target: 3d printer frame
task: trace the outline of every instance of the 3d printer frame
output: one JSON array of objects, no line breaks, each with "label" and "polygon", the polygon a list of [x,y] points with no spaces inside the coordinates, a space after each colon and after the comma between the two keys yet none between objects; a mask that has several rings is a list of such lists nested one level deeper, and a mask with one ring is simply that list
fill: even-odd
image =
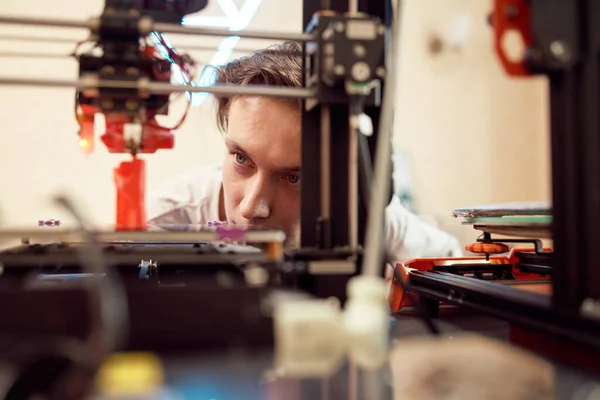
[{"label": "3d printer frame", "polygon": [[[597,110],[600,94],[598,82],[600,43],[600,3],[596,1],[578,0],[496,0],[491,21],[495,31],[496,47],[505,70],[512,76],[546,75],[549,83],[551,163],[553,218],[552,222],[553,248],[551,265],[552,291],[550,295],[528,292],[446,273],[414,271],[409,272],[410,287],[420,295],[425,303],[442,301],[446,303],[470,307],[506,320],[521,328],[514,339],[551,357],[560,357],[564,363],[566,355],[599,373],[594,359],[600,352],[600,269],[597,264],[600,257],[600,121]],[[502,36],[510,30],[519,32],[525,45],[523,61],[510,61],[502,47]],[[540,333],[548,334],[546,348],[540,348]]]},{"label": "3d printer frame", "polygon": [[[328,88],[320,82],[317,90],[310,88],[277,88],[253,86],[232,88],[220,87],[177,87],[165,82],[151,82],[144,88],[154,93],[168,94],[175,90],[221,94],[241,94],[289,97],[303,100],[302,139],[303,182],[301,197],[301,249],[287,254],[292,263],[293,287],[319,297],[337,297],[343,302],[346,296],[348,278],[359,273],[366,221],[366,201],[359,196],[358,175],[355,170],[358,133],[350,127],[351,103],[343,87]],[[173,349],[214,348],[241,341],[250,346],[271,344],[272,332],[265,332],[271,321],[269,316],[252,317],[254,322],[248,320],[248,309],[252,304],[254,316],[260,304],[273,293],[273,287],[205,287],[160,287],[136,284],[127,289],[131,331],[129,341],[129,348]],[[60,313],[60,303],[46,302],[44,296],[85,296],[66,287],[56,293],[7,290],[0,292],[0,296],[8,296],[13,303],[27,302],[46,316]],[[27,321],[10,310],[3,310],[3,332],[28,326],[30,331],[43,332],[48,330],[47,321]],[[368,140],[371,153],[376,146],[382,86],[368,97],[363,110],[372,118],[375,132]],[[51,334],[78,335],[86,325],[78,323],[87,318],[84,314],[74,312],[49,330]],[[240,33],[244,36],[267,39],[294,40],[304,43],[317,42],[318,24],[312,24],[317,33],[279,35],[261,32]],[[47,85],[69,87],[85,91],[89,82],[0,79],[1,84]],[[184,27],[157,22],[153,29],[166,33],[229,35],[226,31]],[[385,7],[361,0],[354,11],[364,12],[390,24],[391,6]],[[190,303],[223,305],[201,311],[203,318],[218,322],[219,332],[205,330],[195,322],[198,311],[188,307]],[[89,27],[89,22],[49,21],[0,17],[0,22],[82,27]],[[104,90],[123,88],[131,90],[139,89],[133,81],[108,81],[103,77]],[[322,1],[304,0],[304,22],[321,9]],[[5,254],[1,256],[22,266],[28,260],[37,265],[36,258],[23,252],[19,254]],[[340,17],[350,9],[348,2],[335,0],[327,7]],[[330,145],[327,152],[322,146],[323,135],[328,136]],[[317,104],[306,108],[306,99],[315,99]],[[316,164],[313,157],[315,151],[322,156]],[[385,64],[384,57],[375,60],[378,66]],[[114,232],[119,237],[134,232]],[[70,263],[77,262],[72,254],[67,257]],[[168,339],[176,334],[178,338],[176,344]],[[332,263],[342,267],[340,271],[331,267]],[[147,231],[150,242],[155,233]],[[382,39],[384,34],[380,29],[376,34]],[[55,247],[45,248],[50,254]],[[230,262],[229,258],[223,257],[223,262]],[[219,300],[218,293],[225,297]]]},{"label": "3d printer frame", "polygon": [[[553,294],[550,303],[520,293],[488,291],[480,285],[454,277],[434,278],[425,274],[414,279],[420,292],[447,297],[448,291],[463,294],[455,299],[457,304],[467,304],[465,295],[474,296],[473,306],[485,300],[491,311],[513,310],[502,315],[506,319],[523,320],[519,307],[532,303],[545,312],[529,314],[533,322],[543,317],[545,328],[571,326],[569,337],[576,341],[582,332],[588,337],[579,341],[594,344],[598,331],[593,319],[599,314],[597,302],[600,297],[600,272],[594,265],[600,254],[600,247],[597,243],[600,236],[600,159],[600,124],[595,112],[599,94],[597,89],[598,53],[600,49],[600,29],[594,22],[600,20],[600,5],[593,1],[577,0],[495,0],[496,23],[511,21],[524,37],[527,47],[527,56],[523,63],[507,71],[514,75],[546,74],[550,83],[553,206]],[[357,273],[361,248],[366,217],[352,172],[351,154],[356,143],[352,143],[348,119],[350,111],[348,101],[333,96],[315,107],[302,109],[302,159],[303,165],[301,251],[290,254],[293,260],[332,259],[350,261],[351,268],[339,274],[329,272],[307,275],[299,287],[315,295],[344,297],[345,283],[350,276]],[[348,3],[340,0],[327,1],[305,0],[303,4],[303,22],[307,27],[311,16],[327,2],[334,11],[343,12],[348,10]],[[388,21],[390,13],[388,2],[357,1],[358,10]],[[289,90],[288,96],[306,100],[317,94],[307,89]],[[269,88],[240,88],[240,94],[275,95]],[[376,100],[365,108],[377,127],[380,118]],[[314,37],[305,33],[288,37],[302,42],[313,41]],[[152,88],[163,93],[174,90],[170,85],[155,84]],[[164,32],[199,33],[203,31],[183,27]],[[219,88],[197,88],[199,92],[220,92]],[[376,135],[370,139],[371,150],[375,147],[377,139]],[[277,35],[254,35],[276,39]],[[316,163],[313,157],[315,153],[322,155]],[[327,136],[325,141],[315,131]],[[575,325],[564,321],[578,321]],[[335,147],[326,145],[335,142]]]},{"label": "3d printer frame", "polygon": [[[342,300],[346,298],[346,283],[351,276],[360,273],[367,221],[367,205],[363,197],[359,196],[358,175],[351,174],[357,151],[349,121],[351,110],[348,95],[333,92],[320,83],[321,98],[318,105],[309,109],[302,107],[302,165],[303,181],[301,189],[301,250],[294,253],[293,258],[303,260],[336,259],[342,261],[338,266],[338,273],[329,269],[327,273],[317,273],[305,276],[300,283],[302,289],[321,297],[336,296]],[[317,12],[324,9],[346,14],[349,10],[349,2],[345,0],[303,0],[303,26],[308,27]],[[380,1],[356,0],[357,12],[379,18],[390,27],[393,13],[390,0]],[[381,112],[380,106],[381,98],[371,97],[371,102],[367,104],[364,111],[373,121],[374,132],[378,132]],[[370,153],[374,156],[378,138],[377,134],[368,138]],[[315,159],[315,153],[321,156]]]}]

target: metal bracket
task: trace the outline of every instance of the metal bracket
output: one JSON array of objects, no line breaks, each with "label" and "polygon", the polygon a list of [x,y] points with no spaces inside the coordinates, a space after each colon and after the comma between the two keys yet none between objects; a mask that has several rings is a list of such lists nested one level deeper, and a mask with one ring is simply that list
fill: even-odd
[{"label": "metal bracket", "polygon": [[139,273],[138,274],[139,278],[144,279],[149,279],[152,274],[156,272],[157,266],[157,262],[150,260],[149,261],[145,260],[141,260],[140,264],[138,265],[139,269]]},{"label": "metal bracket", "polygon": [[483,233],[477,240],[477,242],[486,243],[531,243],[534,245],[535,253],[538,254],[543,253],[543,245],[541,239],[507,239],[509,238],[492,239],[491,234],[489,233]]}]

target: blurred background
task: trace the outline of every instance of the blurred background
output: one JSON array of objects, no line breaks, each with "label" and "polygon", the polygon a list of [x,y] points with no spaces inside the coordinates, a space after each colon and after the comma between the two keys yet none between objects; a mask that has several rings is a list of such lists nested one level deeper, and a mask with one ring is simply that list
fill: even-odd
[{"label": "blurred background", "polygon": [[[473,241],[478,234],[450,216],[457,207],[509,201],[550,200],[548,109],[547,84],[543,78],[509,79],[503,71],[494,51],[492,31],[487,22],[493,0],[404,0],[394,144],[396,148],[396,192],[415,212],[455,235],[465,244]],[[68,224],[71,218],[52,205],[51,196],[60,193],[72,196],[96,224],[108,226],[114,222],[115,196],[112,171],[127,156],[109,154],[98,139],[94,153],[86,156],[78,148],[77,126],[74,114],[74,89],[19,87],[0,86],[0,226],[36,226],[39,219],[57,218]],[[245,28],[278,32],[302,32],[302,0],[211,0],[208,8],[187,21],[191,25],[226,27],[232,29],[232,37],[226,39],[167,35],[173,47],[188,53],[200,64],[221,63],[276,42],[235,38],[235,31]],[[86,39],[85,30],[0,26],[0,76],[26,78],[77,79],[77,62],[67,56],[74,51],[75,41]],[[222,162],[224,147],[215,123],[213,101],[198,95],[185,123],[176,133],[176,149],[143,156],[147,163],[147,190],[178,174],[202,165]],[[19,0],[0,0],[0,14],[54,18],[85,19],[100,14],[103,0]],[[161,122],[174,125],[184,110],[184,102],[178,102]],[[15,40],[17,36],[70,39],[63,42],[26,41]],[[509,38],[506,47],[517,54],[520,42]]]}]

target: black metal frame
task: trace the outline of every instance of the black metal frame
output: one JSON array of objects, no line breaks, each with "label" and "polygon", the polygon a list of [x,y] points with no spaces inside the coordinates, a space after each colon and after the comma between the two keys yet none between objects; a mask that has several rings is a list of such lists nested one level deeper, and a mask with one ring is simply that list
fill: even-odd
[{"label": "black metal frame", "polygon": [[[258,310],[268,298],[272,289],[245,287],[243,279],[234,279],[229,286],[217,281],[217,272],[229,272],[239,278],[228,266],[239,256],[249,262],[255,255],[237,255],[216,254],[189,249],[183,253],[170,254],[163,248],[142,248],[127,254],[108,254],[106,258],[119,271],[124,284],[129,308],[130,335],[127,347],[156,350],[214,348],[238,343],[246,336],[246,346],[272,345],[271,319]],[[302,187],[302,249],[291,258],[309,261],[346,259],[358,256],[355,265],[360,266],[360,249],[349,249],[349,121],[350,101],[342,97],[338,104],[328,104],[332,145],[331,151],[332,177],[329,181],[331,192],[331,229],[329,238],[318,237],[320,206],[319,202],[321,171],[314,155],[320,153],[321,110],[318,106],[309,111],[304,108],[302,119],[302,155],[304,183]],[[39,266],[54,262],[64,265],[68,273],[75,271],[79,279],[88,279],[81,273],[79,256],[59,246],[52,246],[40,254],[26,250],[0,253],[0,259],[6,266],[1,286],[0,297],[12,299],[11,304],[27,304],[32,312],[28,313],[19,308],[8,308],[1,311],[2,333],[20,336],[32,332],[81,336],[87,332],[85,321],[86,301],[60,301],[62,297],[85,298],[86,292],[81,286],[68,284],[48,290],[44,282],[64,279],[61,274],[53,276]],[[360,272],[324,275],[308,273],[303,263],[298,263],[290,273],[276,273],[276,278],[283,287],[293,287],[317,296],[326,297],[336,296],[343,302],[346,296],[346,284],[351,275]],[[390,9],[366,0],[360,0],[358,9],[388,22]],[[54,324],[44,319],[31,321],[30,315],[59,315],[66,302],[77,304],[76,311]],[[160,254],[160,271],[153,275],[157,278],[144,281],[144,268],[135,269],[140,260],[155,259]],[[304,0],[304,25],[322,7],[319,0]],[[363,245],[366,222],[366,204],[362,204],[359,198],[359,247]],[[379,107],[367,104],[364,110],[373,120],[376,133],[379,119]],[[344,13],[348,8],[348,0],[332,0],[330,9]],[[202,268],[202,273],[195,275],[190,265],[211,263],[215,268]],[[158,281],[169,284],[178,283],[182,276],[189,280],[184,287],[166,287]],[[368,139],[372,155],[376,144],[376,135]],[[197,322],[200,316],[204,322],[202,327]],[[263,265],[266,260],[254,259]],[[48,301],[50,297],[59,302]]]},{"label": "black metal frame", "polygon": [[[349,177],[349,125],[350,107],[349,100],[346,95],[344,101],[332,104],[320,104],[308,110],[304,106],[302,113],[302,158],[303,180],[301,191],[301,251],[295,255],[300,259],[333,259],[346,257],[351,242],[349,218],[350,204],[348,196],[350,184]],[[336,296],[343,302],[345,298],[346,283],[352,274],[322,275],[305,276],[299,287],[319,296]],[[322,167],[320,157],[322,146],[322,129],[323,118],[327,118],[332,144],[330,152],[331,168],[329,187],[331,198],[330,219],[325,221],[321,214],[321,179]],[[348,11],[348,0],[303,0],[303,26],[308,26],[317,11],[328,9],[342,14]],[[358,248],[352,251],[356,258],[355,274],[361,272],[361,250],[364,245],[367,216],[367,205],[362,197],[357,194],[358,198]],[[358,11],[379,18],[389,26],[391,22],[391,3],[387,1],[379,2],[360,0],[358,4]],[[372,119],[375,133],[379,129],[380,109],[378,104],[365,104],[365,113]],[[377,143],[377,133],[368,138],[371,160],[374,164],[375,147]],[[322,112],[323,107],[327,107],[325,117]],[[390,185],[390,197],[393,192],[393,185]]]},{"label": "black metal frame", "polygon": [[518,326],[529,328],[548,333],[561,338],[578,343],[596,351],[600,350],[600,336],[596,334],[600,329],[600,323],[596,321],[583,319],[572,315],[558,315],[552,305],[552,299],[545,295],[526,291],[510,286],[487,281],[477,280],[442,272],[436,272],[410,271],[411,290],[416,291],[422,298],[434,300],[434,305],[430,302],[424,302],[433,307],[432,314],[436,313],[439,302],[468,307],[510,322]]},{"label": "black metal frame", "polygon": [[598,112],[600,89],[599,75],[600,37],[600,3],[594,1],[574,0],[570,1],[552,0],[535,0],[531,2],[532,12],[532,29],[536,36],[541,71],[549,76],[550,88],[551,144],[553,202],[554,278],[554,306],[558,312],[574,315],[579,315],[582,302],[588,298],[600,300],[600,269],[598,265],[600,258],[600,118]]},{"label": "black metal frame", "polygon": [[[128,322],[127,337],[121,338],[123,349],[132,350],[154,351],[159,353],[230,350],[237,348],[272,348],[274,342],[272,317],[260,309],[274,292],[268,288],[254,288],[238,285],[225,288],[214,284],[201,287],[184,287],[178,286],[158,288],[153,285],[132,286],[126,290]],[[35,343],[40,340],[73,338],[80,340],[87,338],[91,330],[90,301],[85,289],[80,286],[65,285],[59,289],[54,286],[44,286],[27,290],[17,288],[0,290],[0,300],[18,307],[5,307],[0,310],[3,337],[18,338],[22,343]],[[6,357],[3,347],[0,359]]]},{"label": "black metal frame", "polygon": [[[349,245],[349,228],[348,217],[349,213],[348,194],[349,186],[348,175],[349,145],[348,134],[349,104],[329,104],[329,124],[332,136],[331,161],[332,167],[330,185],[331,203],[336,205],[331,208],[330,232],[319,232],[324,223],[320,220],[321,164],[318,156],[321,151],[321,136],[315,133],[321,131],[321,104],[308,111],[303,108],[302,123],[302,160],[303,176],[309,178],[303,180],[301,199],[301,238],[302,248],[344,247]],[[341,13],[348,12],[348,0],[304,0],[303,5],[303,26],[307,26],[316,12],[323,9],[324,5],[329,5],[328,9]],[[380,2],[361,0],[359,4],[359,11],[379,18],[383,21],[389,21],[390,11],[388,1]],[[365,205],[360,199],[359,208],[359,244],[363,244],[366,221]],[[379,124],[380,110],[378,106],[365,106],[365,113],[371,117],[376,131]],[[369,146],[373,155],[378,135],[374,134],[369,140]]]},{"label": "black metal frame", "polygon": [[[530,50],[532,71],[548,74],[550,80],[551,114],[554,256],[552,263],[554,294],[551,302],[548,296],[525,292],[497,283],[479,281],[441,272],[411,272],[411,290],[416,290],[433,309],[441,301],[474,308],[522,326],[549,332],[560,337],[600,349],[600,323],[579,317],[582,302],[587,298],[600,299],[600,271],[595,264],[600,258],[600,122],[598,117],[600,28],[594,21],[600,21],[600,2],[593,0],[531,0],[533,29],[539,46]],[[234,345],[249,347],[271,346],[273,341],[272,319],[258,309],[272,293],[269,288],[227,287],[211,284],[202,288],[194,287],[157,288],[153,285],[135,285],[127,289],[130,327],[129,349],[171,350],[212,349]],[[343,258],[353,255],[347,248],[350,243],[348,188],[349,184],[349,104],[329,104],[329,126],[332,138],[330,187],[332,208],[330,221],[322,221],[320,213],[321,175],[320,155],[322,114],[320,106],[302,112],[302,160],[304,177],[301,193],[301,259]],[[18,310],[11,307],[0,309],[3,333],[64,335],[83,338],[88,332],[89,315],[86,293],[80,288],[63,288],[56,290],[38,287],[33,290],[2,290],[0,300],[5,304],[19,304]],[[304,273],[298,280],[300,288],[320,296],[345,298],[346,283],[351,274],[313,276]],[[316,11],[326,8],[340,12],[348,11],[348,0],[303,0],[303,22],[305,27]],[[389,1],[359,0],[359,10],[389,22],[391,13]],[[366,206],[358,195],[359,245],[363,245],[366,222]],[[373,120],[376,132],[379,124],[379,107],[366,106],[366,112]],[[32,318],[31,315],[48,316],[65,315],[64,320]],[[376,135],[368,139],[372,155],[377,139]],[[70,306],[68,314],[64,312],[65,303]]]},{"label": "black metal frame", "polygon": [[[600,101],[600,2],[592,0],[528,0],[531,12],[530,28],[534,38],[533,46],[527,50],[526,66],[532,74],[542,74],[548,76],[550,95],[552,183],[553,215],[553,248],[552,259],[547,259],[541,267],[527,263],[516,267],[533,268],[538,273],[550,272],[552,276],[552,296],[535,294],[491,282],[484,282],[442,273],[428,272],[410,272],[411,287],[425,299],[425,303],[434,308],[442,301],[477,309],[507,320],[512,323],[566,339],[572,343],[588,346],[600,352],[600,265],[600,146],[600,114],[597,109]],[[591,300],[593,311],[584,313],[581,305]]]},{"label": "black metal frame", "polygon": [[553,218],[553,306],[557,313],[577,316],[581,314],[582,303],[587,299],[600,300],[600,269],[597,264],[600,259],[600,117],[597,109],[600,102],[599,60],[600,52],[600,3],[596,1],[580,0],[530,0],[531,14],[530,28],[534,38],[534,43],[527,53],[527,67],[531,73],[548,76],[550,92],[551,143]]}]

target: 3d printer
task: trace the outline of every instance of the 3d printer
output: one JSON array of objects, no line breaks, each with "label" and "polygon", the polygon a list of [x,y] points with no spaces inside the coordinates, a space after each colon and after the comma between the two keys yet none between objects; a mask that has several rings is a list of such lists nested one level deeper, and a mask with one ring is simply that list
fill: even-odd
[{"label": "3d printer", "polygon": [[[64,343],[59,338],[87,339],[88,351],[96,356],[116,348],[149,349],[153,351],[215,349],[234,345],[249,348],[273,345],[273,312],[264,311],[294,293],[345,300],[348,280],[361,272],[367,199],[359,196],[359,180],[365,194],[370,184],[357,176],[367,176],[383,189],[368,202],[379,205],[381,218],[373,219],[374,232],[364,257],[372,259],[369,275],[382,275],[383,268],[379,230],[390,191],[389,167],[374,174],[369,153],[378,145],[384,167],[390,163],[390,140],[377,141],[378,134],[365,137],[349,117],[368,114],[376,127],[391,123],[391,108],[380,117],[384,78],[387,74],[385,52],[391,25],[391,6],[336,2],[323,12],[318,1],[305,1],[305,17],[312,19],[305,34],[277,35],[264,32],[241,32],[240,36],[297,41],[305,44],[306,88],[298,89],[249,86],[193,86],[193,60],[170,47],[162,35],[170,33],[229,36],[231,32],[177,25],[185,14],[204,8],[206,2],[158,2],[109,0],[100,17],[81,22],[0,17],[2,23],[89,28],[94,51],[78,54],[80,79],[70,82],[0,79],[2,84],[67,86],[76,88],[76,116],[80,125],[79,138],[82,151],[91,152],[94,113],[101,112],[107,116],[103,142],[111,152],[128,154],[133,158],[116,168],[117,212],[115,231],[97,231],[90,227],[65,198],[60,201],[81,222],[81,229],[67,231],[59,227],[23,232],[1,232],[0,238],[22,237],[23,245],[0,253],[3,269],[0,296],[13,304],[24,304],[18,311],[3,309],[1,332],[11,339],[6,343]],[[303,161],[306,176],[316,176],[302,187],[302,247],[296,251],[282,251],[283,235],[280,231],[226,226],[187,227],[174,231],[147,230],[144,213],[144,164],[139,155],[173,147],[174,138],[170,130],[156,124],[155,116],[167,112],[170,93],[205,92],[221,95],[245,94],[305,99],[303,114]],[[171,85],[170,67],[180,69],[188,85]],[[384,299],[383,280],[367,281],[368,295],[379,292]],[[28,314],[65,316],[61,319],[28,319]],[[359,281],[351,292],[355,298],[364,292]],[[211,330],[197,321],[200,308],[203,321],[210,321]],[[306,161],[315,151],[320,155],[319,162]],[[238,246],[234,243],[254,244],[259,250]],[[92,357],[87,365],[97,365],[100,359]],[[363,52],[346,51],[357,46],[367,50]],[[63,304],[73,305],[65,315]],[[17,354],[6,357],[21,360]],[[377,338],[378,347],[386,344]]]},{"label": "3d printer", "polygon": [[[336,296],[344,301],[347,279],[360,272],[362,258],[368,274],[383,273],[383,255],[380,248],[383,210],[389,199],[389,99],[381,101],[383,82],[393,88],[393,72],[386,68],[385,35],[390,32],[392,3],[357,1],[349,14],[346,2],[331,0],[330,11],[320,12],[319,1],[304,1],[304,25],[310,28],[304,34],[288,35],[248,32],[248,37],[288,39],[305,43],[306,88],[297,90],[259,87],[221,87],[171,86],[166,65],[190,71],[189,60],[170,49],[155,35],[166,56],[160,55],[148,44],[140,46],[139,39],[155,33],[226,35],[230,32],[185,27],[153,20],[145,2],[110,2],[101,17],[88,22],[54,21],[0,17],[0,22],[85,27],[93,31],[104,50],[103,57],[81,57],[81,79],[71,82],[0,80],[2,84],[36,84],[73,86],[78,89],[82,142],[85,148],[91,113],[117,111],[118,118],[110,119],[104,141],[112,150],[135,155],[173,146],[169,131],[153,125],[153,116],[165,111],[166,95],[175,92],[201,92],[292,97],[306,100],[303,112],[303,175],[312,177],[302,187],[302,249],[286,254],[282,252],[279,232],[253,230],[238,232],[222,226],[198,232],[138,232],[143,224],[143,165],[138,158],[117,170],[118,209],[117,232],[27,232],[27,239],[34,244],[36,234],[54,242],[48,246],[30,245],[0,255],[7,272],[0,300],[23,305],[18,313],[0,309],[1,333],[19,335],[39,332],[83,338],[89,333],[87,307],[91,307],[86,291],[74,285],[51,290],[43,282],[67,281],[72,274],[47,274],[59,261],[70,268],[91,270],[94,279],[106,270],[93,264],[101,259],[123,272],[130,332],[128,347],[160,349],[170,342],[163,340],[177,333],[181,348],[213,348],[241,342],[248,346],[267,345],[273,342],[272,318],[257,311],[262,301],[275,293],[274,288],[295,288],[320,297]],[[552,225],[553,252],[540,248],[515,250],[507,257],[487,257],[462,263],[457,260],[415,260],[397,268],[393,306],[397,308],[404,303],[395,294],[417,292],[422,301],[444,302],[477,308],[526,327],[549,331],[582,345],[599,348],[600,330],[594,316],[599,295],[594,265],[600,246],[595,246],[600,229],[597,124],[593,108],[597,103],[597,57],[600,44],[594,23],[600,16],[600,5],[590,1],[534,0],[495,0],[493,21],[497,45],[506,29],[518,29],[528,47],[524,62],[512,65],[500,54],[509,74],[543,73],[549,75],[551,88],[553,186]],[[265,253],[241,252],[229,247],[215,247],[210,241],[233,238],[254,243],[263,242],[271,249]],[[56,314],[64,302],[79,305],[58,325],[26,318],[26,307],[38,314]],[[349,117],[363,112],[371,117],[380,134],[363,141]],[[375,176],[370,199],[359,195],[359,184],[368,185],[371,160],[357,156],[371,153],[377,147]],[[203,310],[203,318],[212,321],[215,331],[206,331],[194,323],[196,314],[189,304],[219,305]],[[524,281],[553,290],[524,291],[506,283]],[[510,241],[487,233],[478,242],[483,245]],[[350,50],[358,42],[370,51],[364,60]],[[265,279],[255,281],[241,266],[254,266]],[[347,26],[363,26],[358,36],[348,34]],[[369,231],[364,236],[369,202]],[[218,266],[198,270],[197,264]],[[35,280],[26,273],[36,270]],[[179,9],[178,19],[188,10]],[[320,130],[320,135],[305,134]]]},{"label": "3d printer", "polygon": [[[408,261],[397,266],[397,281],[404,279],[410,282],[409,287],[416,292],[424,309],[436,315],[440,302],[474,308],[511,322],[511,341],[567,363],[579,365],[598,372],[596,360],[600,349],[599,292],[598,246],[600,221],[598,159],[598,118],[595,110],[598,100],[597,76],[598,70],[597,55],[600,48],[600,35],[596,26],[600,16],[600,4],[590,1],[530,0],[496,0],[490,21],[495,33],[495,48],[507,73],[518,78],[541,73],[548,77],[551,117],[552,203],[505,204],[454,210],[454,216],[473,226],[482,235],[466,249],[486,256],[460,259],[424,259]],[[502,38],[509,31],[517,32],[523,39],[525,51],[521,60],[512,62],[502,47]],[[409,299],[399,283],[392,285],[390,300],[393,308],[399,310]],[[519,246],[506,255],[490,257],[489,253],[508,253],[507,244],[531,242],[533,247]],[[542,248],[541,239],[553,239],[552,248]]]}]

